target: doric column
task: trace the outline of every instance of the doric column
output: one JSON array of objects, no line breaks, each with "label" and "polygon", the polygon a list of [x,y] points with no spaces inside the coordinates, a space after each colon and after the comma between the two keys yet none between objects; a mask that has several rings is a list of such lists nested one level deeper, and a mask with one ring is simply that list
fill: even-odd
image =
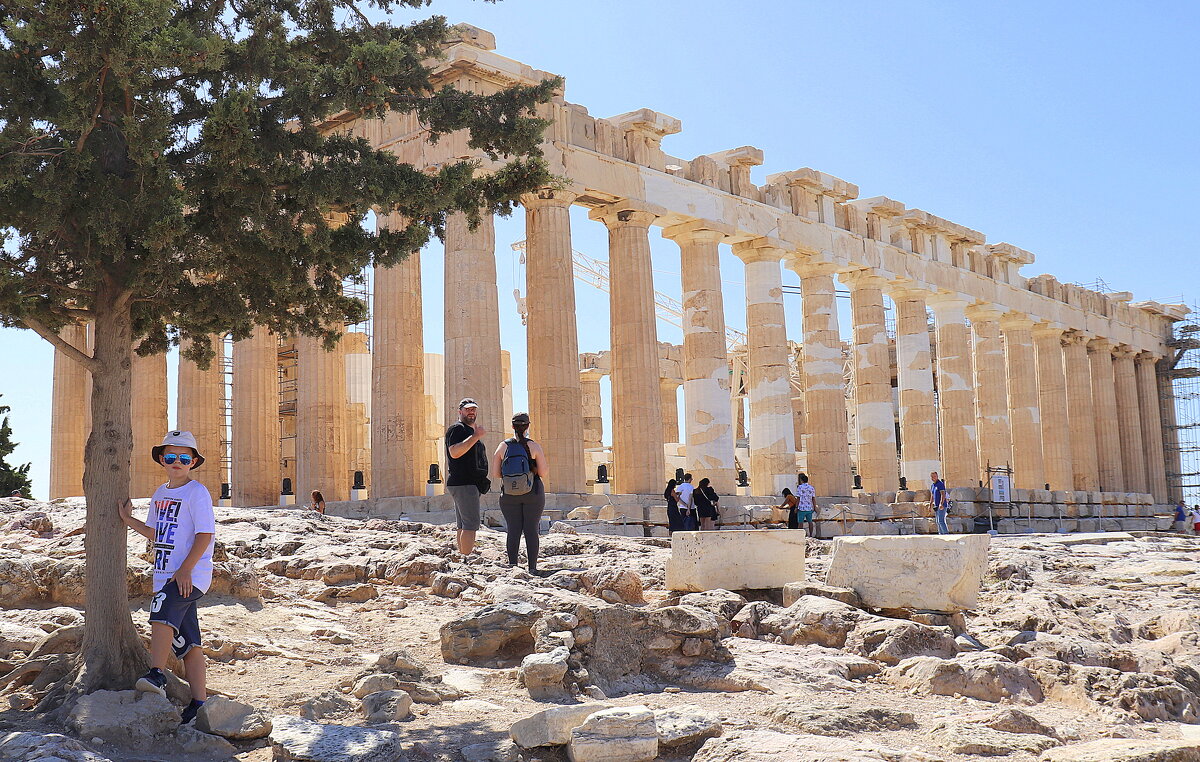
[{"label": "doric column", "polygon": [[658,386],[659,368],[652,264],[648,235],[649,227],[656,217],[654,213],[623,202],[591,211],[590,218],[604,221],[609,233],[610,309],[610,339],[612,368],[614,491],[619,493],[656,494],[661,492],[665,479],[661,400]]},{"label": "doric column", "polygon": [[349,495],[349,457],[346,438],[347,405],[346,376],[343,354],[336,350],[326,352],[321,339],[299,335],[295,340],[297,355],[296,478],[295,490],[298,504],[307,503],[311,490],[319,490],[327,501],[346,500]]},{"label": "doric column", "polygon": [[[790,378],[780,262],[785,250],[762,239],[735,244],[733,251],[745,264],[748,366],[747,395],[749,399],[748,417],[750,453],[749,474],[752,494],[775,495],[795,481],[795,442],[791,417]],[[829,488],[814,479],[820,490]]]},{"label": "doric column", "polygon": [[975,306],[967,309],[973,335],[973,356],[976,402],[976,434],[981,472],[980,478],[984,478],[982,468],[1011,465],[1013,460],[1005,368],[1004,344],[1001,338],[1000,312],[990,308]]},{"label": "doric column", "polygon": [[1062,340],[1064,366],[1067,382],[1067,410],[1070,432],[1074,489],[1093,491],[1100,489],[1098,460],[1091,378],[1091,368],[1088,360],[1086,345],[1089,337],[1073,331],[1065,334]]},{"label": "doric column", "polygon": [[1127,346],[1120,346],[1113,350],[1113,365],[1122,468],[1125,479],[1123,491],[1142,493],[1149,492],[1146,473],[1146,451],[1143,445],[1137,381],[1134,358],[1138,352]]},{"label": "doric column", "polygon": [[477,228],[470,231],[465,214],[455,213],[447,217],[445,239],[444,337],[445,341],[445,361],[444,368],[446,425],[458,418],[458,403],[464,397],[474,398],[479,406],[477,421],[488,431],[483,440],[489,449],[512,431],[508,421],[503,421],[502,378],[493,216],[484,212]]},{"label": "doric column", "polygon": [[[373,283],[372,326],[373,330],[371,406],[372,497],[424,496],[428,465],[425,394],[425,358],[423,338],[421,251],[414,251],[394,267],[374,267]],[[379,227],[400,226],[395,217],[380,217]]]},{"label": "doric column", "polygon": [[346,374],[346,443],[350,484],[354,484],[354,472],[361,471],[369,495],[372,488],[371,427],[370,423],[372,378],[372,361],[367,334],[362,332],[347,332],[339,343],[339,349]]},{"label": "doric column", "polygon": [[853,329],[854,392],[856,405],[855,430],[858,457],[857,464],[863,489],[869,492],[882,492],[896,488],[898,476],[898,466],[891,378],[889,343],[887,334],[883,292],[884,280],[863,270],[839,274],[840,281],[849,287],[851,294]]},{"label": "doric column", "polygon": [[1064,333],[1062,329],[1048,324],[1040,323],[1033,330],[1037,368],[1038,400],[1041,423],[1040,430],[1043,456],[1045,480],[1055,490],[1074,489],[1074,461],[1072,453],[1072,440],[1070,428],[1067,384],[1064,363],[1063,339]]},{"label": "doric column", "polygon": [[897,311],[896,346],[900,428],[901,475],[905,476],[910,490],[928,486],[928,476],[930,472],[941,470],[934,391],[931,344],[926,301],[927,293],[920,290],[895,286],[889,290]]},{"label": "doric column", "polygon": [[281,467],[279,407],[278,338],[264,327],[256,327],[252,336],[233,343],[233,371],[231,409],[231,485],[234,504],[240,507],[274,505],[278,503],[281,489]]},{"label": "doric column", "polygon": [[601,388],[601,380],[605,375],[602,371],[594,369],[580,371],[580,381],[582,396],[583,442],[585,450],[601,448],[603,437],[603,418]]},{"label": "doric column", "polygon": [[976,405],[970,331],[965,321],[966,300],[954,294],[938,294],[930,297],[928,301],[934,313],[937,337],[937,366],[938,414],[943,466],[940,473],[949,486],[974,486],[981,478],[978,456],[975,410]]},{"label": "doric column", "polygon": [[1088,355],[1091,371],[1091,381],[1100,484],[1099,489],[1103,491],[1125,491],[1120,436],[1118,424],[1116,393],[1112,354],[1113,344],[1106,339],[1096,338],[1087,343]]},{"label": "doric column", "polygon": [[[177,381],[177,405],[176,428],[193,432],[206,463],[192,476],[208,489],[214,501],[219,498],[224,474],[222,442],[224,431],[224,371],[222,364],[224,353],[223,336],[211,336],[215,354],[207,370],[203,370],[180,354]],[[189,342],[183,342],[180,351],[187,349]]]},{"label": "doric column", "polygon": [[720,275],[718,244],[725,234],[705,227],[703,222],[690,222],[668,228],[662,235],[675,241],[681,248],[681,275],[683,315],[684,439],[686,446],[686,470],[706,475],[720,494],[733,494],[735,481],[734,438],[722,287]]},{"label": "doric column", "polygon": [[807,472],[819,495],[847,496],[852,492],[852,482],[845,390],[845,365],[837,316],[833,265],[797,260],[789,260],[789,267],[799,274],[801,287],[804,360],[804,402],[807,431]]},{"label": "doric column", "polygon": [[[1022,315],[1009,314],[1000,320],[1004,341],[1004,365],[1006,373],[1007,406],[1012,445],[1013,486],[1023,489],[1042,489],[1046,480],[1041,429],[1042,425],[1034,344],[1032,332],[1033,322]],[[1056,345],[1055,351],[1061,353]]]},{"label": "doric column", "polygon": [[568,191],[546,189],[520,197],[526,212],[527,371],[529,410],[532,421],[532,435],[541,443],[552,463],[551,474],[546,486],[548,492],[582,492],[584,470],[582,393],[580,385],[570,213],[575,194]]},{"label": "doric column", "polygon": [[154,463],[150,455],[153,447],[159,445],[167,431],[168,422],[167,381],[167,360],[165,354],[157,354],[146,357],[138,356],[135,351],[133,358],[131,391],[133,447],[131,458],[130,486],[132,498],[149,498],[157,487],[166,481],[162,467]]},{"label": "doric column", "polygon": [[1160,409],[1156,367],[1158,358],[1152,354],[1144,352],[1137,355],[1135,364],[1140,417],[1145,455],[1146,480],[1149,491],[1157,503],[1167,503],[1169,498],[1163,443],[1163,431]]},{"label": "doric column", "polygon": [[678,389],[681,384],[676,379],[660,378],[660,393],[662,412],[663,439],[665,443],[678,443],[680,439],[680,433],[678,411]]},{"label": "doric column", "polygon": [[[56,349],[54,353],[52,396],[51,439],[54,451],[50,459],[49,498],[53,500],[58,498],[83,496],[84,453],[91,426],[90,373],[83,365]],[[89,353],[86,324],[65,326],[59,333],[60,337],[85,353]]]},{"label": "doric column", "polygon": [[[1156,374],[1164,446],[1164,460],[1167,485],[1168,502],[1173,503],[1184,497],[1182,458],[1179,435],[1178,415],[1175,401],[1174,386],[1170,374]],[[1171,364],[1165,366],[1171,368]]]}]

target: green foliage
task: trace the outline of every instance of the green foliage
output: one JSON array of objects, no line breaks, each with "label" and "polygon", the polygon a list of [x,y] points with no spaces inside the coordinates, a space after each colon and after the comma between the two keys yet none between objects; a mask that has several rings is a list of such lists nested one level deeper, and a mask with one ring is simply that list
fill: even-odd
[{"label": "green foliage", "polygon": [[[205,364],[211,355],[207,336],[227,332],[244,339],[256,325],[333,339],[332,326],[362,318],[363,304],[340,293],[341,283],[371,263],[393,265],[443,231],[447,211],[510,213],[515,197],[552,181],[538,149],[545,123],[532,112],[562,84],[556,80],[485,95],[432,86],[430,66],[452,33],[441,16],[403,26],[369,22],[355,0],[79,0],[6,0],[0,4],[0,244],[0,324],[53,330],[111,307],[100,293],[128,297],[140,353],[160,352],[182,338],[194,340],[189,356]],[[417,115],[433,138],[468,129],[470,146],[504,163],[497,171],[481,172],[479,162],[463,160],[426,173],[335,129],[340,114],[380,118],[391,112]],[[408,227],[376,234],[361,227],[370,209],[398,213]],[[371,0],[380,11],[428,5],[428,0]]]},{"label": "green foliage", "polygon": [[18,443],[12,441],[12,432],[9,422],[8,414],[10,410],[9,406],[0,405],[0,434],[0,497],[7,497],[15,490],[20,490],[22,494],[27,497],[31,495],[31,484],[28,474],[32,464],[27,463],[14,468],[7,463],[6,459],[15,449]]}]

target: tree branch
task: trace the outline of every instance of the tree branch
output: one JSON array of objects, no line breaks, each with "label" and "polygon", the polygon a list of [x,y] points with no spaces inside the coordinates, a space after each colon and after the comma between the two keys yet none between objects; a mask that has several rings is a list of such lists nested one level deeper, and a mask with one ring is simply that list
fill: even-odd
[{"label": "tree branch", "polygon": [[102,369],[101,365],[95,358],[71,344],[56,333],[34,318],[26,317],[20,320],[25,326],[45,339],[64,354],[82,365],[88,370],[94,373],[99,373]]},{"label": "tree branch", "polygon": [[99,75],[98,94],[95,110],[89,123],[80,136],[76,144],[76,153],[82,153],[86,140],[95,126],[104,104],[104,87],[109,67],[107,63],[102,67]]}]

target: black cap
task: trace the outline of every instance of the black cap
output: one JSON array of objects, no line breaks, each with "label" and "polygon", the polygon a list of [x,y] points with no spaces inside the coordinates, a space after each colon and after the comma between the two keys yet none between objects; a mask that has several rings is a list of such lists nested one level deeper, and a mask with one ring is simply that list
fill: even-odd
[{"label": "black cap", "polygon": [[530,421],[528,413],[522,412],[514,414],[511,420],[513,424],[523,423],[527,425]]}]

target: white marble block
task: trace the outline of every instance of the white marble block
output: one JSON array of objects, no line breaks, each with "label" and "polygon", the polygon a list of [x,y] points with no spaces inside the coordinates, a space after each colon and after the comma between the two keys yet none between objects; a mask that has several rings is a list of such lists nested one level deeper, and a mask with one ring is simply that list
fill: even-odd
[{"label": "white marble block", "polygon": [[782,588],[786,583],[805,580],[806,531],[801,530],[729,530],[694,532],[675,532],[672,536],[672,554],[666,570],[666,585],[670,590],[699,592],[716,589],[732,590]]},{"label": "white marble block", "polygon": [[990,537],[985,534],[961,535],[840,537],[834,539],[827,585],[854,589],[866,605],[873,608],[903,608],[951,612],[977,608],[979,586],[986,570]]}]

